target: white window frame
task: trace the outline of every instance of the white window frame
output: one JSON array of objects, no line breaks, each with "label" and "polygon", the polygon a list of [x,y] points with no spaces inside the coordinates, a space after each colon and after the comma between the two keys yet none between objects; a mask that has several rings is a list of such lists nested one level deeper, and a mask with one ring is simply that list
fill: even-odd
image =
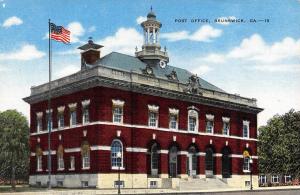
[{"label": "white window frame", "polygon": [[43,122],[42,124],[42,118],[40,117],[38,117],[36,121],[37,121],[37,132],[39,132],[43,131],[43,124],[42,126]]},{"label": "white window frame", "polygon": [[[111,148],[111,153],[110,157],[111,163],[111,169],[114,170],[118,170],[119,168],[117,160],[117,153],[120,152],[121,154],[121,160],[120,165],[121,163],[120,169],[123,170],[124,170],[123,157],[123,144],[120,139],[115,139],[112,141]],[[115,142],[118,142],[119,143],[121,147],[120,146],[120,151],[114,151],[113,146]]]},{"label": "white window frame", "polygon": [[[250,172],[250,157],[244,157],[243,160],[243,172],[246,173]],[[247,162],[247,166],[246,164]]]},{"label": "white window frame", "polygon": [[[178,125],[179,117],[178,119],[179,114],[179,110],[174,108],[169,108],[169,129],[176,130],[178,130],[178,126],[179,124]],[[175,119],[175,128],[171,126],[174,124],[174,121],[171,120],[172,116],[173,117],[175,117],[176,121]]]},{"label": "white window frame", "polygon": [[37,167],[37,171],[42,171],[42,155],[37,155],[36,157]]},{"label": "white window frame", "polygon": [[[53,116],[52,115],[53,113],[51,108],[49,113],[49,110],[46,110],[46,128],[48,132],[49,130],[49,123],[48,125],[49,120],[48,122],[49,118],[50,118],[50,128],[52,131],[53,127]],[[50,114],[50,117],[49,116]]]},{"label": "white window frame", "polygon": [[[243,120],[242,133],[243,138],[249,138],[250,136],[250,122],[246,120]],[[247,127],[247,136],[246,136],[244,131],[244,127]]]},{"label": "white window frame", "polygon": [[[158,127],[159,113],[159,106],[153,105],[148,105],[148,126],[151,127]],[[154,124],[152,120],[155,120],[155,124]],[[156,118],[152,118],[153,114],[155,117]]]},{"label": "white window frame", "polygon": [[[272,175],[271,178],[271,183],[279,183],[279,176],[277,175]],[[278,181],[273,181],[276,179]]]},{"label": "white window frame", "polygon": [[64,114],[62,113],[58,113],[58,129],[63,129],[64,127]]},{"label": "white window frame", "polygon": [[75,170],[75,157],[74,156],[70,156],[70,169],[68,170]]},{"label": "white window frame", "polygon": [[[124,108],[123,110],[125,102],[123,100],[117,99],[112,99],[112,119],[113,123],[123,123],[124,113]],[[120,112],[116,112],[116,111],[118,108]],[[117,119],[119,120],[116,120]]]},{"label": "white window frame", "polygon": [[[188,111],[188,125],[187,123],[188,127],[187,128],[189,132],[197,132],[199,131],[198,126],[199,128],[199,120],[198,111],[194,110],[195,109],[191,109],[189,110]],[[194,118],[195,120],[195,124],[194,129],[190,129],[190,118]]]},{"label": "white window frame", "polygon": [[265,175],[260,175],[259,178],[259,183],[262,184],[266,184],[267,182],[267,176]]},{"label": "white window frame", "polygon": [[[288,183],[292,182],[292,178],[291,175],[284,175],[284,182],[287,183]],[[289,181],[287,182],[287,178],[289,178]]]},{"label": "white window frame", "polygon": [[90,151],[87,151],[83,153],[82,156],[82,169],[90,169]]},{"label": "white window frame", "polygon": [[[77,115],[76,108],[75,110],[71,110],[70,113],[70,126],[73,127],[71,126],[76,126],[77,122]],[[74,121],[73,118],[73,113],[75,116]]]},{"label": "white window frame", "polygon": [[64,159],[62,154],[58,154],[57,156],[58,170],[64,170]]},{"label": "white window frame", "polygon": [[[206,126],[205,130],[206,128],[206,133],[211,134],[215,133],[214,132],[214,115],[208,114],[206,114]],[[209,130],[209,126],[207,125],[211,124],[210,129],[211,127],[210,131],[212,132],[207,131]]]},{"label": "white window frame", "polygon": [[[225,135],[229,136],[230,134],[230,118],[228,117],[222,117],[223,125],[222,130],[222,134]],[[226,126],[225,126],[227,124],[227,128],[226,131],[227,131],[225,134],[225,128]]]},{"label": "white window frame", "polygon": [[84,106],[86,107],[83,107],[82,118],[82,124],[88,124],[90,121],[89,107],[88,106]]}]

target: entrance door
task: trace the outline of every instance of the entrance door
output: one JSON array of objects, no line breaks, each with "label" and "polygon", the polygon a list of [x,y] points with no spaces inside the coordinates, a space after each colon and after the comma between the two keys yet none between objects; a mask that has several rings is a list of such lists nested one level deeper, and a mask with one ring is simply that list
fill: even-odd
[{"label": "entrance door", "polygon": [[177,148],[174,146],[172,146],[169,153],[169,173],[170,177],[177,177]]},{"label": "entrance door", "polygon": [[206,149],[205,162],[205,173],[207,178],[213,177],[214,167],[213,156],[213,152],[212,148],[208,148]]},{"label": "entrance door", "polygon": [[196,176],[197,159],[197,156],[195,154],[191,153],[189,153],[187,158],[188,172],[188,176],[192,177],[195,176]]}]

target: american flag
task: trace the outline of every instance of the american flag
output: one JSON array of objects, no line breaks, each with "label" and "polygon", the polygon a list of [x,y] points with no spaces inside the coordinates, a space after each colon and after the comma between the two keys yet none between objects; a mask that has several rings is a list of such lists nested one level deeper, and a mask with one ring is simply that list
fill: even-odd
[{"label": "american flag", "polygon": [[50,23],[50,30],[51,28],[50,38],[57,41],[62,42],[66,44],[66,43],[70,43],[70,31],[69,31],[63,27],[61,26],[57,26],[53,23]]}]

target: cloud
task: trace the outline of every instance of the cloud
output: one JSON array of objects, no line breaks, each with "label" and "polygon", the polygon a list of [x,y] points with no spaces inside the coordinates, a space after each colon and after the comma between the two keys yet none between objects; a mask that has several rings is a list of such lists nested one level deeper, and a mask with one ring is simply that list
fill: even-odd
[{"label": "cloud", "polygon": [[137,24],[141,24],[143,22],[147,20],[147,17],[142,16],[138,16],[140,17],[137,17],[136,22]]},{"label": "cloud", "polygon": [[77,72],[80,70],[80,66],[71,64],[69,65],[63,66],[65,67],[59,70],[61,71],[56,72],[55,75],[58,79],[59,78],[63,77],[68,76]]},{"label": "cloud", "polygon": [[211,27],[213,26],[207,25],[203,25],[197,30],[193,33],[188,32],[190,31],[182,31],[167,33],[163,33],[161,34],[161,38],[166,39],[171,42],[183,40],[197,41],[200,42],[208,42],[212,41],[213,38],[216,38],[222,35],[222,30]]},{"label": "cloud", "polygon": [[191,71],[193,74],[202,75],[206,74],[211,71],[213,70],[213,68],[207,65],[201,65]]},{"label": "cloud", "polygon": [[300,72],[300,64],[260,64],[252,67],[252,69],[254,69],[259,71],[268,72]]},{"label": "cloud", "polygon": [[209,54],[207,57],[203,58],[204,61],[217,64],[217,63],[221,63],[225,62],[226,59],[225,56],[217,54],[212,53],[214,54]]},{"label": "cloud", "polygon": [[38,50],[35,45],[27,44],[25,45],[24,45],[19,49],[16,51],[4,53],[0,53],[0,60],[16,60],[25,61],[29,60],[38,59],[44,57],[46,54],[43,52]]},{"label": "cloud", "polygon": [[237,19],[235,16],[230,16],[228,17],[221,17],[216,20],[219,22],[215,22],[221,25],[223,25],[227,26]]},{"label": "cloud", "polygon": [[2,26],[5,28],[8,28],[15,25],[15,26],[20,25],[24,22],[19,18],[15,16],[13,16],[5,20]]},{"label": "cloud", "polygon": [[96,31],[96,26],[92,26],[88,28],[87,32],[90,33]]},{"label": "cloud", "polygon": [[120,27],[114,35],[106,37],[101,40],[95,42],[105,46],[102,50],[103,55],[104,55],[112,51],[116,51],[122,53],[132,55],[134,55],[135,49],[135,47],[143,44],[143,36],[137,31],[133,28],[128,28]]},{"label": "cloud", "polygon": [[72,22],[67,25],[67,29],[71,32],[70,37],[70,42],[74,43],[79,42],[80,42],[80,37],[84,35],[85,31],[83,27],[80,22]]}]

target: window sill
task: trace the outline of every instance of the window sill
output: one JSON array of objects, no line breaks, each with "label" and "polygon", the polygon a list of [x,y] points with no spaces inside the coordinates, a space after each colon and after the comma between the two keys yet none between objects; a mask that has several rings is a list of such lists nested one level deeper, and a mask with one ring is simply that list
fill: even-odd
[{"label": "window sill", "polygon": [[75,171],[75,168],[69,168],[71,169],[67,169],[70,171]]},{"label": "window sill", "polygon": [[40,169],[38,170],[35,171],[37,172],[42,172],[44,170]]},{"label": "window sill", "polygon": [[57,171],[64,171],[66,169],[62,168],[58,168]]},{"label": "window sill", "polygon": [[243,173],[250,173],[250,170],[243,170]]},{"label": "window sill", "polygon": [[[119,170],[119,167],[111,167],[112,170]],[[125,167],[120,167],[120,170],[125,170]]]},{"label": "window sill", "polygon": [[82,167],[82,170],[89,170],[91,168],[89,167]]}]

